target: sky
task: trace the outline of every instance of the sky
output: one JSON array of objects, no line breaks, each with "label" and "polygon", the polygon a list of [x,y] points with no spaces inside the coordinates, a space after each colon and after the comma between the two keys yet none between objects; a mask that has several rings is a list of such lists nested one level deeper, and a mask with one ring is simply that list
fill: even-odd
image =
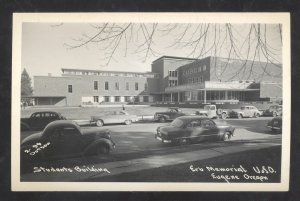
[{"label": "sky", "polygon": [[[158,24],[156,31],[153,37],[153,44],[152,46],[155,51],[155,55],[149,53],[147,59],[145,59],[146,50],[137,52],[137,48],[143,44],[143,37],[141,29],[138,29],[139,25],[133,25],[137,28],[131,30],[132,38],[128,43],[124,43],[124,37],[114,54],[114,58],[106,65],[105,55],[108,50],[104,49],[104,45],[100,43],[92,43],[82,47],[70,49],[68,45],[75,45],[81,42],[76,40],[87,35],[92,36],[100,30],[94,27],[99,25],[84,23],[63,23],[59,24],[47,23],[23,23],[22,28],[22,69],[25,68],[31,77],[38,75],[48,75],[50,72],[52,76],[61,76],[61,68],[72,68],[98,70],[133,71],[140,72],[151,71],[151,62],[163,55],[183,57],[197,57],[203,46],[200,42],[194,54],[190,54],[194,49],[193,45],[186,43],[172,46],[174,39],[179,39],[187,26],[186,24],[180,24],[180,26],[173,30],[173,25],[165,24]],[[273,25],[267,25],[267,31],[266,37],[271,50],[275,52],[277,60],[281,62],[281,43],[277,26]],[[249,25],[234,25],[233,30],[234,36],[240,49],[240,55],[244,60],[247,56],[247,45],[244,40],[248,35]],[[182,41],[186,42],[193,37],[193,40],[197,38],[195,33],[204,32],[206,25],[200,31],[199,24],[191,24]],[[209,27],[206,42],[206,47],[203,52],[207,52],[202,56],[204,57],[213,55],[213,49],[209,50],[215,39],[212,26]],[[227,57],[230,49],[230,44],[225,42],[222,48],[218,48],[218,56]],[[223,28],[217,31],[221,38],[226,33]],[[150,33],[154,24],[145,24]],[[254,46],[250,51],[250,55],[254,55]],[[259,59],[264,60],[262,52]],[[253,38],[250,38],[250,43],[253,43]],[[223,41],[219,39],[219,45]],[[127,46],[127,51],[125,56],[125,50]],[[129,35],[126,36],[128,41]],[[170,32],[165,29],[172,30]]]}]

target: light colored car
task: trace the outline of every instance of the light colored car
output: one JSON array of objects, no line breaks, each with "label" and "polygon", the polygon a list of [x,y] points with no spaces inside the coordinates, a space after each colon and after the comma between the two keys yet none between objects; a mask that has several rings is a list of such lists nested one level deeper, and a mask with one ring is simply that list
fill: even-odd
[{"label": "light colored car", "polygon": [[253,117],[257,117],[261,116],[262,112],[258,110],[255,106],[251,106],[245,105],[247,106],[242,106],[240,109],[236,109],[231,111],[228,113],[228,117],[232,118],[236,118]]},{"label": "light colored car", "polygon": [[110,112],[97,115],[91,116],[91,123],[95,123],[98,127],[100,127],[106,124],[110,124],[123,123],[127,125],[132,124],[130,123],[138,121],[138,117],[135,115],[131,115],[129,114],[125,111],[112,111],[114,112]]}]

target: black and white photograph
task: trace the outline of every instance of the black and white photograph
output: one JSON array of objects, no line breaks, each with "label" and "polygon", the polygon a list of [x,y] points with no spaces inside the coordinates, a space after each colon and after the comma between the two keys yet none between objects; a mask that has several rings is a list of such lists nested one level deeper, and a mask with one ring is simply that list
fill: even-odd
[{"label": "black and white photograph", "polygon": [[13,33],[12,144],[12,189],[18,191],[158,191],[285,191],[289,190],[290,132],[290,22],[288,13],[100,13],[14,13]]}]

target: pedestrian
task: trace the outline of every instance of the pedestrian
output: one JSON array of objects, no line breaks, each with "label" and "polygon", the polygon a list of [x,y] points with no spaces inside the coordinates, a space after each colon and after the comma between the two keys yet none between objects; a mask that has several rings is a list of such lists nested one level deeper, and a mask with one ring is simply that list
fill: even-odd
[{"label": "pedestrian", "polygon": [[124,111],[125,109],[125,107],[123,103],[122,108]]}]

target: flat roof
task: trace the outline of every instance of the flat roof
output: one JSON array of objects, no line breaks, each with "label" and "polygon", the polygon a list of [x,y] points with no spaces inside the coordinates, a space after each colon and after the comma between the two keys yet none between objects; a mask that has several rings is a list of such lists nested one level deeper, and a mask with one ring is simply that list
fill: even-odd
[{"label": "flat roof", "polygon": [[191,58],[183,57],[169,56],[164,56],[160,57],[157,59],[151,62],[153,63],[161,59],[165,58],[178,59],[193,60],[197,60],[199,59]]},{"label": "flat roof", "polygon": [[113,71],[99,70],[83,69],[67,68],[61,68],[62,71],[78,71],[83,72],[81,71],[94,72],[99,72],[114,73],[130,73],[145,74],[156,74],[158,73],[148,72],[140,72],[124,71]]}]

